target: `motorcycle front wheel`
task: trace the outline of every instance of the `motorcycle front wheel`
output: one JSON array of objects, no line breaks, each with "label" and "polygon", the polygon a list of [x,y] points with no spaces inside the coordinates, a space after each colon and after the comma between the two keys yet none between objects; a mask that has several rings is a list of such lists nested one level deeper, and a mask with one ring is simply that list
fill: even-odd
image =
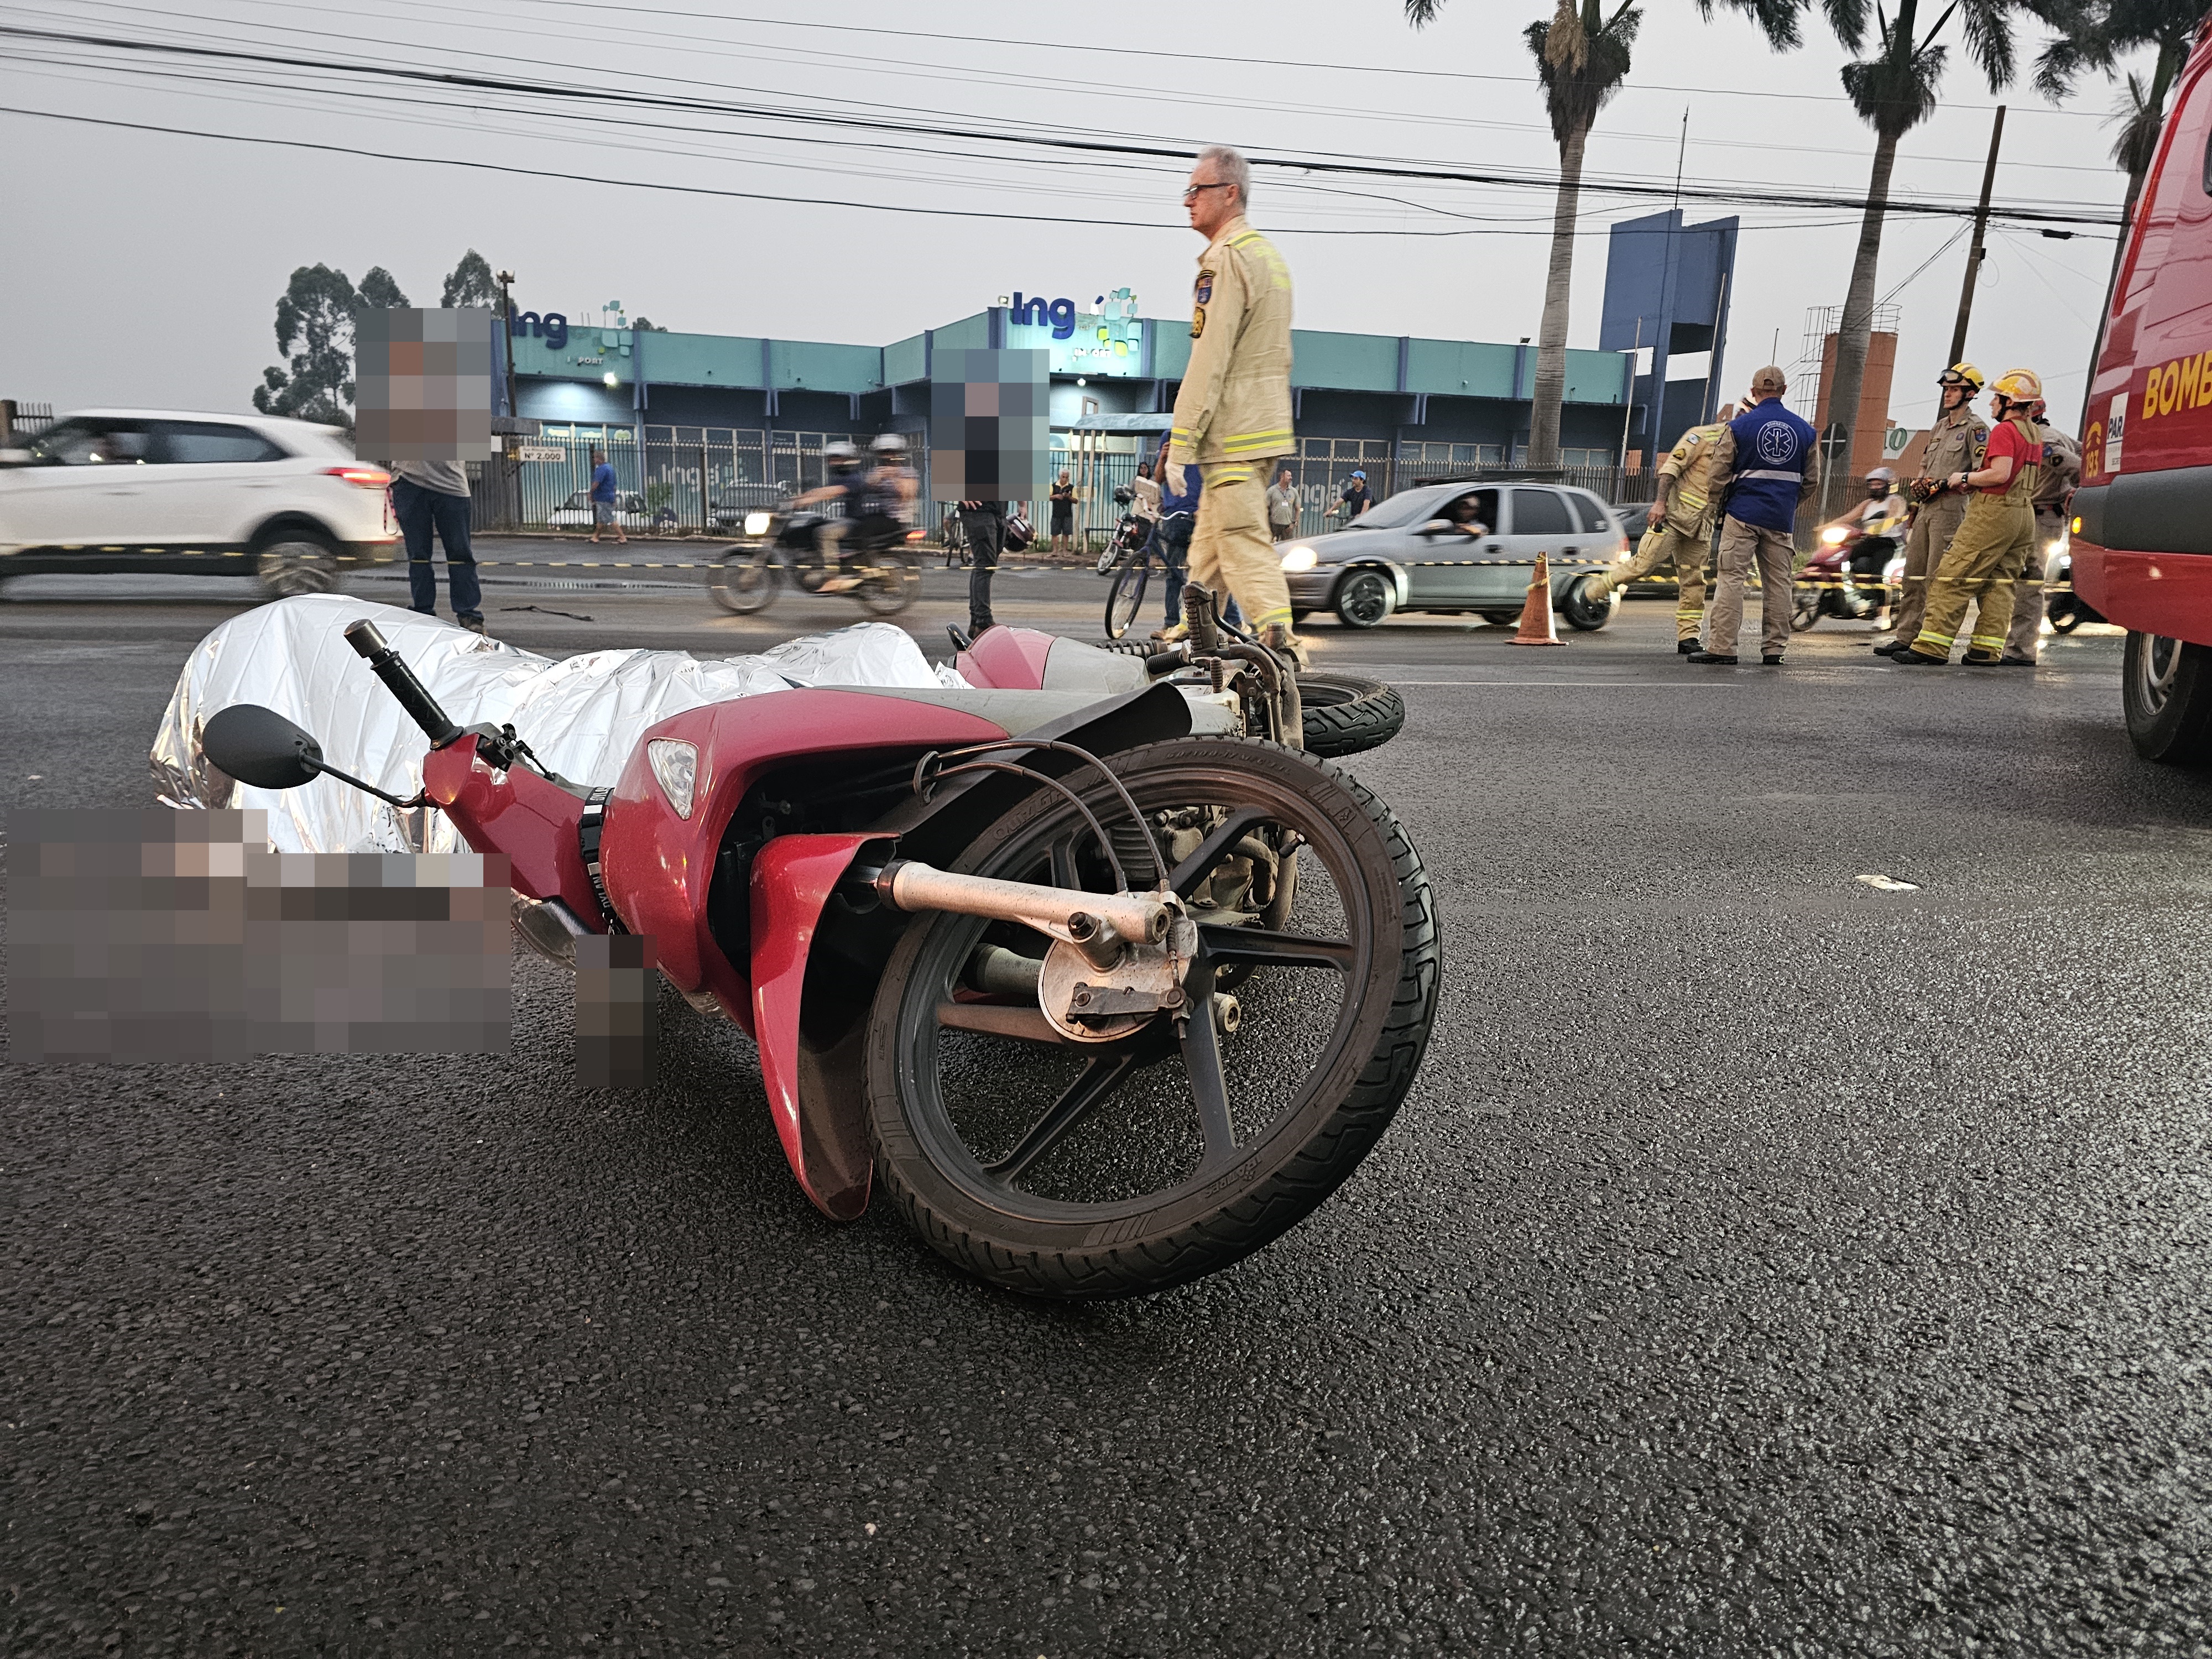
[{"label": "motorcycle front wheel", "polygon": [[1104,616],[1104,629],[1109,639],[1120,640],[1140,612],[1149,576],[1150,560],[1131,558],[1116,573],[1108,597]]},{"label": "motorcycle front wheel", "polygon": [[896,614],[907,607],[920,587],[920,572],[902,553],[885,553],[872,560],[854,594],[871,614],[883,616]]},{"label": "motorcycle front wheel", "polygon": [[1811,629],[1819,620],[1823,610],[1823,594],[1821,589],[1800,587],[1795,595],[1790,625],[1793,631],[1802,632]]},{"label": "motorcycle front wheel", "polygon": [[[1200,927],[1178,1021],[1167,1011],[1110,1042],[1066,1041],[1027,994],[976,989],[986,963],[1001,984],[1008,952],[1036,959],[1048,941],[1024,927],[945,912],[909,921],[884,972],[869,1018],[866,1066],[875,1162],[884,1187],[923,1241],[969,1273],[1008,1290],[1061,1300],[1096,1299],[1155,1291],[1224,1267],[1283,1234],[1337,1188],[1380,1138],[1416,1076],[1435,1012],[1440,953],[1429,884],[1418,854],[1383,803],[1327,762],[1271,744],[1194,738],[1149,745],[1110,759],[1146,820],[1142,834],[1094,772],[1067,780],[1110,833],[1130,884],[1149,885],[1154,849]],[[1066,795],[1041,790],[981,835],[953,867],[963,872],[1102,890],[1114,884],[1092,830]]]},{"label": "motorcycle front wheel", "polygon": [[734,614],[752,614],[765,609],[774,598],[778,574],[774,554],[767,550],[735,549],[726,553],[709,569],[709,591],[715,602]]}]

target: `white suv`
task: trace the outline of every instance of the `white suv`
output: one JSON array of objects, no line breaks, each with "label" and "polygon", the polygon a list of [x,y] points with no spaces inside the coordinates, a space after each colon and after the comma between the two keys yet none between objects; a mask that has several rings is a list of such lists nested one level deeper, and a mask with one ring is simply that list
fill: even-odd
[{"label": "white suv", "polygon": [[335,428],[279,417],[94,410],[69,414],[20,448],[0,450],[0,576],[58,572],[139,574],[196,570],[255,574],[276,595],[327,591],[347,566],[389,562],[399,537],[387,500],[388,472],[355,459],[349,439]]}]

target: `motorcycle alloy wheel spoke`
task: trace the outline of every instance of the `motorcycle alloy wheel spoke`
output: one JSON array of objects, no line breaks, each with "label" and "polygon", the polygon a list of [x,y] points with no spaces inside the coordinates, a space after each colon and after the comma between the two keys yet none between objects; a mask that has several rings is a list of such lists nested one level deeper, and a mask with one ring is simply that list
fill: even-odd
[{"label": "motorcycle alloy wheel spoke", "polygon": [[1032,1164],[1061,1142],[1139,1066],[1139,1056],[1133,1048],[1119,1048],[1097,1054],[1060,1096],[1025,1130],[1012,1149],[998,1161],[984,1166],[986,1173],[1000,1182],[1013,1182]]},{"label": "motorcycle alloy wheel spoke", "polygon": [[1239,963],[1275,967],[1323,967],[1349,973],[1354,963],[1354,947],[1348,940],[1321,939],[1300,933],[1244,927],[1202,923],[1200,929],[1206,953],[1215,963]]},{"label": "motorcycle alloy wheel spoke", "polygon": [[936,1022],[941,1029],[961,1030],[1043,1045],[1064,1045],[1072,1041],[1054,1027],[1037,1006],[979,1002],[963,1002],[946,997],[936,1005]]},{"label": "motorcycle alloy wheel spoke", "polygon": [[1195,1178],[1204,1176],[1234,1158],[1236,1145],[1219,1041],[1212,1010],[1215,969],[1207,949],[1202,943],[1186,985],[1192,1016],[1185,1024],[1180,1044],[1204,1140],[1204,1153]]},{"label": "motorcycle alloy wheel spoke", "polygon": [[1212,873],[1214,869],[1252,827],[1268,821],[1268,813],[1262,808],[1246,806],[1231,812],[1218,827],[1207,835],[1199,846],[1169,873],[1169,886],[1180,897],[1186,897]]},{"label": "motorcycle alloy wheel spoke", "polygon": [[1058,888],[1080,890],[1082,887],[1075,860],[1075,833],[1072,831],[1054,840],[1050,845],[1050,884]]}]

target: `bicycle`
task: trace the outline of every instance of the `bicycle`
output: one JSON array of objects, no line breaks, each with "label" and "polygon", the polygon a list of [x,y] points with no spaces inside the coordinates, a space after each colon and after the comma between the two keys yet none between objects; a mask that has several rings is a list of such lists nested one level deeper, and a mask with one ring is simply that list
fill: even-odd
[{"label": "bicycle", "polygon": [[1101,574],[1111,568],[1114,573],[1105,607],[1104,627],[1108,638],[1120,640],[1140,611],[1153,561],[1152,525],[1128,514],[1122,519],[1100,563]]}]

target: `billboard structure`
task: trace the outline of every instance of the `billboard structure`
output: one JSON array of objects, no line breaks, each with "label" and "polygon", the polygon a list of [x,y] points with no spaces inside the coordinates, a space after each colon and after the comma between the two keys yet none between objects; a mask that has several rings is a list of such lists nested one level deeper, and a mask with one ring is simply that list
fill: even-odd
[{"label": "billboard structure", "polygon": [[[1638,362],[1628,421],[1627,448],[1650,459],[1667,452],[1687,428],[1709,421],[1729,392],[1722,378],[1739,221],[1733,216],[1689,226],[1679,208],[1617,223],[1611,228],[1599,349],[1638,353]],[[1674,368],[1672,359],[1695,356],[1695,362]]]}]

